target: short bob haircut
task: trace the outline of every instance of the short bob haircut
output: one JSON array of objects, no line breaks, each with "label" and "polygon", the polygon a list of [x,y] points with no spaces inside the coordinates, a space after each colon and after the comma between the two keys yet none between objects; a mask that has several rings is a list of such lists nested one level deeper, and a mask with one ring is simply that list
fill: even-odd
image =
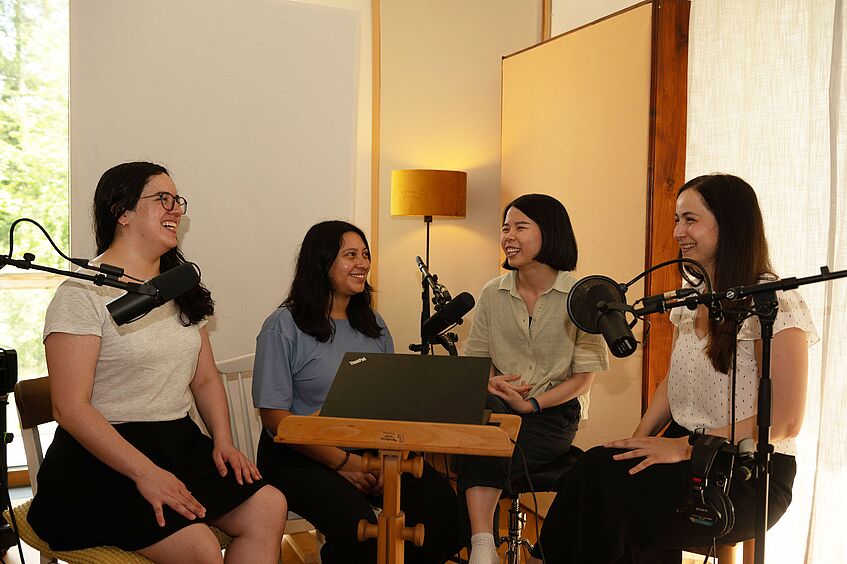
[{"label": "short bob haircut", "polygon": [[[296,264],[294,279],[288,296],[280,307],[288,307],[298,328],[321,342],[327,342],[334,339],[335,327],[330,315],[332,304],[332,288],[329,272],[340,251],[345,233],[351,232],[360,236],[366,248],[370,252],[367,238],[361,229],[350,223],[338,220],[330,220],[315,224],[307,232],[301,245]],[[372,307],[372,299],[373,287],[366,281],[364,291],[351,297],[346,310],[349,323],[353,329],[372,338],[377,338],[383,333]]]},{"label": "short bob haircut", "polygon": [[[525,194],[515,199],[504,208],[502,218],[504,224],[508,210],[513,207],[519,210],[537,224],[540,228],[542,239],[540,251],[534,259],[559,271],[570,271],[576,268],[578,257],[578,250],[574,232],[567,210],[559,200],[548,195],[542,194]],[[515,270],[506,259],[502,266],[508,270]]]}]

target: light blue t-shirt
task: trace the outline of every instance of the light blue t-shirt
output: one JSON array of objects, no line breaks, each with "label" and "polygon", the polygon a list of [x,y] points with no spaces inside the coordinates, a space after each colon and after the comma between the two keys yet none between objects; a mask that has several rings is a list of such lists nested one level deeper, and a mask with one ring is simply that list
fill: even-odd
[{"label": "light blue t-shirt", "polygon": [[348,352],[394,352],[393,340],[383,319],[376,313],[377,324],[383,329],[379,338],[371,338],[353,329],[348,320],[333,320],[335,327],[334,338],[325,343],[299,330],[287,306],[276,309],[266,320],[258,336],[254,363],[252,395],[255,407],[287,410],[296,415],[309,415],[321,408],[344,354]]}]

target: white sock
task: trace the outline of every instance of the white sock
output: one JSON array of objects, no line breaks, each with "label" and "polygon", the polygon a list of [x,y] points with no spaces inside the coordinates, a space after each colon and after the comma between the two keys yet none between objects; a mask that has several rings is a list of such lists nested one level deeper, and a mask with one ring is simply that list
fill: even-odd
[{"label": "white sock", "polygon": [[471,536],[471,550],[468,564],[499,564],[499,558],[496,552],[493,533],[478,533]]}]

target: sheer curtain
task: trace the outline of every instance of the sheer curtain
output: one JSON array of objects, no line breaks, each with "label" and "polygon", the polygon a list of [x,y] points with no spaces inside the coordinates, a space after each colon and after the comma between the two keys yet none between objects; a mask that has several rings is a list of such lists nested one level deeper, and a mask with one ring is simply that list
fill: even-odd
[{"label": "sheer curtain", "polygon": [[[764,213],[769,243],[777,272],[784,277],[816,275],[823,264],[834,270],[847,269],[847,68],[845,61],[845,0],[692,0],[689,45],[689,87],[686,178],[709,172],[726,172],[742,176],[757,190]],[[813,312],[821,341],[810,350],[809,391],[806,418],[799,441],[798,470],[793,503],[786,514],[767,536],[767,560],[768,564],[847,562],[847,542],[843,517],[847,498],[847,279],[800,288]]]}]

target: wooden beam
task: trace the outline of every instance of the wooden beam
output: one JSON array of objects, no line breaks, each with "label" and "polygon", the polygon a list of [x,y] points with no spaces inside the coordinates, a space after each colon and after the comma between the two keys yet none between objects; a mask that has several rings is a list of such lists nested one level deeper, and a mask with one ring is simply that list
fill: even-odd
[{"label": "wooden beam", "polygon": [[[381,51],[381,35],[380,0],[372,0],[371,4],[372,42],[372,111],[371,134],[371,227],[370,248],[372,260],[370,275],[370,283],[375,287],[379,288],[379,228],[380,196],[380,118]],[[378,309],[378,291],[372,295],[372,305],[373,309]]]},{"label": "wooden beam", "polygon": [[[651,75],[650,134],[648,188],[646,266],[650,266],[677,256],[678,250],[672,238],[676,191],[684,182],[686,138],[687,96],[688,31],[690,7],[690,0],[654,0],[653,5],[653,37]],[[642,413],[646,408],[657,385],[666,375],[670,359],[673,328],[666,316],[652,316],[648,345],[645,349],[643,360]],[[670,267],[649,274],[646,280],[646,294],[650,295],[680,287],[680,277],[678,270]]]}]

